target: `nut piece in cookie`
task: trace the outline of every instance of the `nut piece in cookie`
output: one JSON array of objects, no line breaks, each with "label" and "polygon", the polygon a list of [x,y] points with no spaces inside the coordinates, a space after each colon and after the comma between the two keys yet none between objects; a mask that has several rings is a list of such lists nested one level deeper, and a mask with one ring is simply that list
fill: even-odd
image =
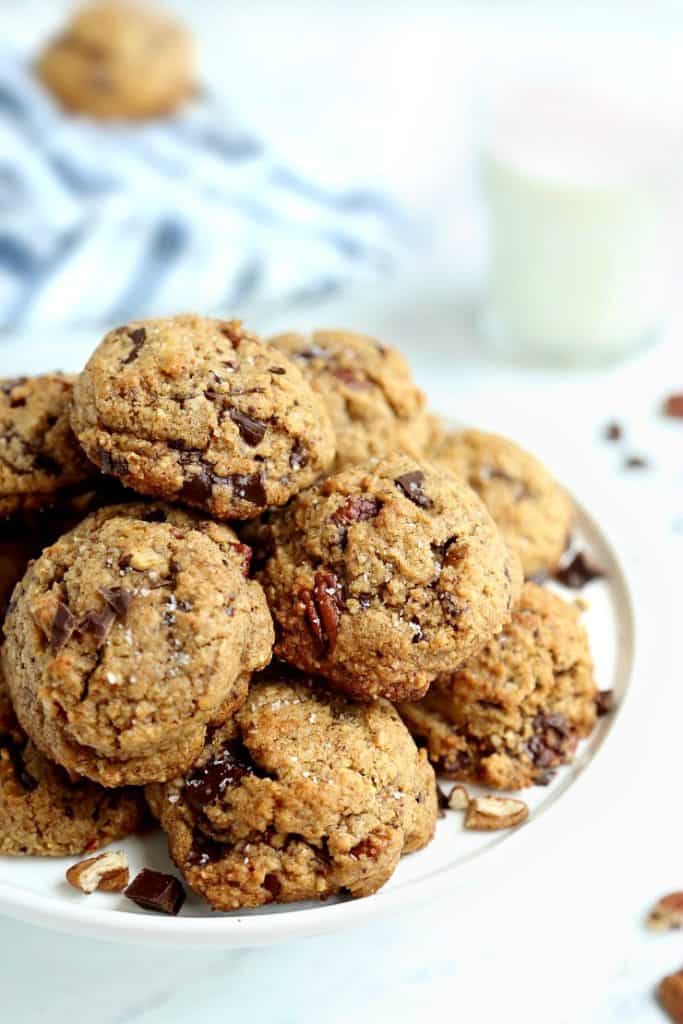
[{"label": "nut piece in cookie", "polygon": [[66,873],[66,879],[69,884],[87,895],[96,891],[121,892],[129,883],[129,870],[127,858],[123,851],[109,851],[93,858],[89,858],[71,866]]},{"label": "nut piece in cookie", "polygon": [[69,414],[74,377],[54,373],[35,377],[0,379],[0,519],[53,505],[68,491],[96,476],[96,471],[84,456],[72,432],[69,422]]},{"label": "nut piece in cookie", "polygon": [[322,682],[276,665],[252,682],[248,699],[229,724],[215,731],[189,773],[173,782],[146,787],[149,803],[168,835],[170,853],[189,885],[215,908],[226,910],[344,894],[359,897],[375,892],[389,879],[401,855],[422,848],[433,836],[437,813],[434,773],[423,752],[418,750],[393,707],[386,702],[352,703],[342,695],[325,689]]},{"label": "nut piece in cookie", "polygon": [[464,824],[466,829],[480,831],[492,831],[510,828],[523,823],[529,816],[528,806],[521,800],[513,798],[493,796],[476,797],[469,801],[466,811]]},{"label": "nut piece in cookie", "polygon": [[273,338],[271,344],[296,363],[325,403],[335,431],[337,452],[333,472],[384,454],[401,450],[418,458],[425,452],[432,430],[432,418],[425,413],[425,398],[414,382],[409,367],[398,351],[375,339],[354,332],[341,330],[318,330],[308,334],[288,333]]},{"label": "nut piece in cookie", "polygon": [[146,811],[140,790],[132,789],[106,789],[85,780],[72,781],[64,770],[48,761],[29,741],[15,717],[5,682],[0,669],[0,854],[54,856],[77,855],[95,850],[139,830],[145,821]]},{"label": "nut piece in cookie", "polygon": [[65,108],[101,119],[143,119],[170,113],[194,92],[194,55],[191,37],[187,31],[164,13],[128,0],[105,0],[85,7],[76,13],[62,34],[50,42],[37,62],[36,72],[43,83]]},{"label": "nut piece in cookie", "polygon": [[270,507],[282,505],[329,467],[334,457],[334,434],[322,402],[293,363],[243,329],[239,321],[224,321],[186,315],[169,318],[136,322],[109,332],[96,350],[75,385],[72,425],[90,460],[138,492],[171,499],[203,509],[220,519],[251,519]]},{"label": "nut piece in cookie", "polygon": [[398,709],[415,738],[424,744],[438,771],[454,779],[476,782],[497,788],[512,789],[548,782],[557,767],[572,760],[578,741],[590,733],[596,722],[598,698],[588,640],[575,607],[541,586],[527,582],[509,625],[458,670],[435,680],[424,699],[415,703],[402,703]]},{"label": "nut piece in cookie", "polygon": [[276,654],[302,670],[321,674],[334,685],[359,698],[413,699],[422,695],[434,677],[457,666],[497,632],[508,619],[519,592],[521,572],[516,558],[508,551],[487,510],[473,491],[456,479],[403,455],[393,455],[345,470],[299,495],[283,513],[272,513],[245,533],[256,547],[257,576],[265,590],[278,630]]},{"label": "nut piece in cookie", "polygon": [[673,974],[667,976],[660,982],[657,992],[660,1005],[674,1024],[683,1024],[683,968]]},{"label": "nut piece in cookie", "polygon": [[135,503],[99,510],[41,554],[18,585],[5,624],[4,666],[16,710],[23,727],[43,753],[72,772],[109,786],[168,779],[189,766],[202,747],[208,724],[224,721],[245,700],[249,673],[269,663],[274,630],[260,585],[245,578],[246,548],[228,527],[162,504]]},{"label": "nut piece in cookie", "polygon": [[434,462],[467,482],[481,497],[501,531],[507,543],[519,556],[526,578],[544,572],[552,572],[558,565],[566,546],[573,517],[573,508],[570,498],[539,461],[515,443],[503,437],[475,430],[464,430],[445,435],[436,441],[428,455]]}]

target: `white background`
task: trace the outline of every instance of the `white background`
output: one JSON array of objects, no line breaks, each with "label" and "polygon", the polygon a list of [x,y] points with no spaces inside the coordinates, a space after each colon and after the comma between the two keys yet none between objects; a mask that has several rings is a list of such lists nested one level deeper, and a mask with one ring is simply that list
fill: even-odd
[{"label": "white background", "polygon": [[[567,53],[586,75],[632,75],[634,89],[663,72],[676,81],[683,44],[683,9],[677,4],[611,4],[588,12],[567,4],[477,4],[237,2],[178,2],[200,37],[207,80],[230,100],[243,119],[288,156],[332,181],[371,180],[389,187],[433,226],[432,242],[408,278],[380,291],[351,294],[327,309],[297,314],[300,323],[341,323],[384,336],[405,349],[434,406],[443,413],[506,430],[538,451],[561,477],[595,479],[636,522],[631,544],[650,555],[663,549],[659,601],[680,616],[683,560],[683,425],[663,422],[657,411],[663,395],[683,387],[682,311],[677,309],[662,344],[615,369],[559,371],[523,370],[492,362],[473,331],[466,300],[479,263],[479,215],[470,184],[472,97],[503,65],[531,54]],[[230,952],[123,948],[44,933],[23,924],[0,921],[0,1016],[9,1021],[168,1024],[238,1020],[256,1024],[392,1020],[409,1022],[427,1016],[476,1024],[500,1021],[645,1024],[662,1019],[650,993],[659,976],[683,965],[683,936],[652,936],[642,928],[643,913],[662,892],[683,887],[683,834],[680,791],[683,708],[680,660],[676,648],[650,680],[654,715],[644,744],[622,751],[625,791],[586,812],[585,827],[511,877],[495,877],[461,906],[450,900],[351,932],[257,951]],[[27,49],[60,19],[65,3],[33,0],[2,0],[0,33]],[[600,441],[601,425],[615,416],[628,428],[625,450]],[[654,461],[651,470],[629,473],[622,469],[623,451],[643,452]],[[674,641],[662,625],[662,648]]]}]

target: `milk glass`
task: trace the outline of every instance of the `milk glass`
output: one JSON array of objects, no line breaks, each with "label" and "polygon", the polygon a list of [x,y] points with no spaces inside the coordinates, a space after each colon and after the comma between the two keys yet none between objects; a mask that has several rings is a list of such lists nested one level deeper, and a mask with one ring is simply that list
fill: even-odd
[{"label": "milk glass", "polygon": [[656,336],[665,319],[671,292],[673,258],[668,237],[680,152],[679,131],[667,117],[625,97],[590,92],[565,82],[532,83],[504,88],[489,102],[481,161],[481,177],[489,214],[490,270],[485,329],[495,344],[513,358],[570,363],[607,361],[634,349]]}]

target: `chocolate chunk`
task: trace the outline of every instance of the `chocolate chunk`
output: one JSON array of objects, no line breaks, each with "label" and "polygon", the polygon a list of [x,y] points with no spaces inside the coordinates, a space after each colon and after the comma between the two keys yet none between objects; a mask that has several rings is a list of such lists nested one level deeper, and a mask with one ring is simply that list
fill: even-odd
[{"label": "chocolate chunk", "polygon": [[137,359],[140,350],[146,340],[147,333],[145,328],[137,328],[129,332],[128,336],[132,343],[131,351],[123,361],[122,365],[128,365]]},{"label": "chocolate chunk", "polygon": [[294,443],[290,454],[289,461],[290,467],[296,472],[307,465],[309,460],[308,450],[301,439],[297,438]]},{"label": "chocolate chunk", "polygon": [[269,367],[269,372],[275,375],[286,375],[286,369],[282,367],[274,366]]},{"label": "chocolate chunk", "polygon": [[50,641],[52,652],[55,653],[66,644],[76,628],[76,620],[67,605],[59,600],[51,626]]},{"label": "chocolate chunk", "polygon": [[262,475],[258,473],[251,474],[235,474],[222,478],[218,478],[219,483],[225,483],[232,487],[234,497],[248,502],[256,506],[264,506],[268,503]]},{"label": "chocolate chunk", "polygon": [[359,375],[359,371],[345,367],[341,367],[332,371],[333,376],[349,387],[356,390],[370,390],[374,384],[365,377]]},{"label": "chocolate chunk", "polygon": [[212,497],[212,476],[204,467],[200,467],[199,472],[188,477],[184,482],[178,495],[181,500],[185,500],[192,504],[204,505]]},{"label": "chocolate chunk", "polygon": [[209,837],[196,828],[193,833],[193,839],[191,848],[187,856],[187,861],[189,865],[203,867],[210,863],[214,863],[220,860],[225,851],[225,846]]},{"label": "chocolate chunk", "polygon": [[674,418],[683,418],[683,393],[676,393],[669,396],[666,400],[663,407],[663,411],[666,416]]},{"label": "chocolate chunk", "polygon": [[62,465],[55,459],[43,452],[35,452],[33,460],[35,469],[51,476],[58,476],[62,471]]},{"label": "chocolate chunk", "polygon": [[333,514],[332,518],[335,523],[350,523],[367,521],[377,516],[382,507],[382,502],[377,498],[371,495],[361,495],[354,497],[349,497],[343,505]]},{"label": "chocolate chunk", "polygon": [[102,587],[99,592],[114,613],[116,617],[120,622],[125,623],[131,603],[134,595],[120,587],[108,588]]},{"label": "chocolate chunk", "polygon": [[643,456],[637,455],[630,455],[624,461],[624,469],[645,469],[650,468],[650,463],[648,459]]},{"label": "chocolate chunk", "polygon": [[410,619],[410,625],[413,631],[413,636],[411,642],[414,644],[422,642],[425,640],[425,634],[418,620],[414,617]]},{"label": "chocolate chunk", "polygon": [[230,418],[238,428],[241,437],[249,446],[254,447],[258,445],[262,440],[265,434],[267,427],[267,423],[251,417],[244,413],[235,409],[231,409],[229,413]]},{"label": "chocolate chunk", "polygon": [[616,421],[612,421],[605,426],[603,435],[606,440],[614,442],[622,440],[623,434],[623,427]]},{"label": "chocolate chunk", "polygon": [[241,744],[229,741],[202,766],[191,771],[185,778],[183,796],[190,807],[196,814],[201,814],[206,806],[220,798],[227,788],[237,785],[246,775],[260,775],[257,767],[252,760],[246,748]]},{"label": "chocolate chunk", "polygon": [[439,812],[439,817],[446,817],[446,811],[449,807],[449,800],[447,795],[438,783],[436,784],[437,793],[437,800]]},{"label": "chocolate chunk", "polygon": [[330,352],[315,344],[311,344],[310,346],[295,353],[294,357],[298,359],[306,360],[306,361],[318,358],[323,359],[330,359]]},{"label": "chocolate chunk", "polygon": [[568,564],[556,570],[554,577],[557,581],[572,589],[579,589],[594,580],[605,576],[604,571],[590,562],[584,553],[579,551]]},{"label": "chocolate chunk", "polygon": [[185,900],[186,896],[184,888],[178,879],[173,876],[144,868],[124,891],[124,895],[141,907],[148,910],[174,916],[178,914]]},{"label": "chocolate chunk", "polygon": [[459,620],[467,609],[467,605],[459,603],[455,597],[450,593],[446,591],[438,591],[438,599],[446,622],[453,628],[457,628]]},{"label": "chocolate chunk", "polygon": [[604,690],[599,691],[595,699],[595,703],[597,715],[601,717],[611,712],[614,708],[614,695],[613,690]]},{"label": "chocolate chunk", "polygon": [[366,609],[370,607],[372,602],[371,594],[360,594],[358,597],[358,602],[361,608]]},{"label": "chocolate chunk", "polygon": [[104,607],[101,611],[91,611],[86,614],[79,624],[78,629],[79,633],[92,635],[95,639],[98,648],[103,645],[116,618],[116,612],[106,603]]},{"label": "chocolate chunk", "polygon": [[128,473],[129,467],[126,459],[122,457],[114,455],[102,449],[98,449],[96,454],[99,466],[104,473],[121,477],[125,477]]},{"label": "chocolate chunk", "polygon": [[272,873],[269,873],[265,875],[263,882],[263,886],[271,895],[273,900],[277,900],[282,888],[281,884],[276,875]]},{"label": "chocolate chunk", "polygon": [[411,471],[402,475],[394,481],[396,485],[410,501],[419,507],[427,510],[433,506],[433,501],[424,493],[424,473],[420,470]]},{"label": "chocolate chunk", "polygon": [[557,713],[547,715],[537,714],[533,722],[534,734],[525,747],[535,766],[544,769],[552,767],[565,760],[573,751],[576,745],[576,740],[571,725],[565,716]]}]

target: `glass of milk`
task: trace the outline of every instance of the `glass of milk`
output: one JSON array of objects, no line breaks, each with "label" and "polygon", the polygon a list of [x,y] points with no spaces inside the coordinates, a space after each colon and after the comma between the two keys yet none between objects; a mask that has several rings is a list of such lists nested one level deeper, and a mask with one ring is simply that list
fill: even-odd
[{"label": "glass of milk", "polygon": [[490,244],[489,298],[484,321],[485,331],[498,349],[517,360],[572,363],[607,361],[636,348],[656,336],[666,316],[674,261],[667,235],[681,149],[678,122],[644,98],[588,90],[558,79],[505,85],[490,99],[486,112],[486,136],[481,155],[481,175],[489,216]]}]

